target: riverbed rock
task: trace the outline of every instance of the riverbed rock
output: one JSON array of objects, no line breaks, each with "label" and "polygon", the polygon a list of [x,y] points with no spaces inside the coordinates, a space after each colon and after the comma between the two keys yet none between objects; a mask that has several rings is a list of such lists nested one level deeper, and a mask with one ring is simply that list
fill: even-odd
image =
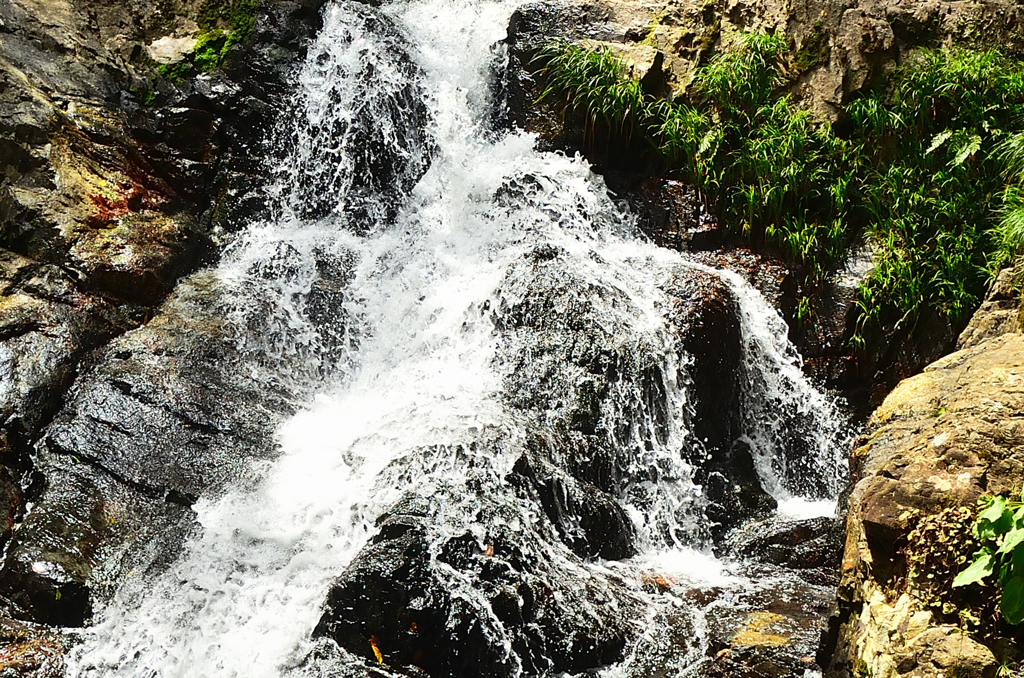
[{"label": "riverbed rock", "polygon": [[0,618],[0,675],[23,678],[60,678],[65,675],[64,653],[70,644],[68,639],[46,628],[23,623],[7,618]]},{"label": "riverbed rock", "polygon": [[[859,480],[851,493],[837,617],[838,645],[833,656],[830,676],[869,675],[877,677],[958,675],[991,676],[999,662],[1007,660],[998,636],[1006,634],[1019,644],[1021,632],[987,621],[988,638],[960,635],[955,600],[947,607],[925,605],[937,595],[925,583],[930,579],[949,581],[958,568],[956,557],[969,558],[975,547],[964,541],[967,553],[940,554],[939,562],[914,560],[914,577],[906,576],[915,547],[906,545],[909,533],[921,519],[966,507],[966,517],[980,494],[1019,494],[1024,483],[1024,336],[1017,330],[974,343],[928,366],[923,373],[902,382],[873,414],[854,453]],[[958,528],[968,538],[969,521]]]},{"label": "riverbed rock", "polygon": [[[477,496],[445,496],[447,489],[429,498],[401,502],[378,520],[380,532],[333,585],[314,635],[328,637],[353,654],[377,660],[396,667],[417,667],[427,674],[458,677],[531,675],[548,672],[581,672],[619,660],[629,639],[637,634],[636,620],[641,608],[640,594],[623,581],[598,568],[588,568],[558,542],[554,526],[542,518],[524,525],[523,516],[544,514],[529,483],[493,485],[487,481],[488,491]],[[442,514],[465,516],[466,526],[452,530]],[[439,505],[453,503],[468,510],[452,513]]]},{"label": "riverbed rock", "polygon": [[723,552],[735,558],[746,559],[783,566],[795,570],[823,568],[833,570],[838,567],[842,544],[842,525],[836,518],[825,517],[797,520],[786,520],[774,517],[770,519],[751,521],[732,531],[723,545]]},{"label": "riverbed rock", "polygon": [[16,532],[0,574],[0,591],[20,607],[19,615],[28,620],[77,627],[88,621],[93,600],[111,594],[129,571],[146,566],[143,557],[149,541],[191,520],[189,506],[201,494],[214,491],[227,482],[244,482],[250,460],[270,457],[276,451],[268,432],[291,407],[286,395],[269,384],[246,379],[244,361],[234,340],[239,333],[224,316],[220,299],[223,292],[215,278],[206,273],[194,275],[148,324],[118,338],[93,357],[91,366],[76,384],[37,448],[34,472],[41,479],[31,498],[35,505]]},{"label": "riverbed rock", "polygon": [[[547,444],[546,455],[553,465],[621,501],[660,474],[690,473],[689,481],[703,487],[703,509],[707,518],[696,538],[717,537],[749,517],[771,511],[776,504],[762,487],[748,446],[740,442],[742,353],[737,304],[726,284],[713,273],[683,266],[669,273],[660,287],[669,300],[662,312],[673,331],[670,346],[646,345],[631,328],[633,303],[620,289],[590,287],[572,273],[567,252],[543,244],[510,273],[504,288],[525,290],[502,301],[495,313],[495,323],[502,332],[507,373],[504,390],[509,404],[537,418]],[[690,470],[661,468],[652,460],[639,465],[634,461],[667,442],[675,416],[689,433],[673,465],[685,460]],[[664,404],[670,388],[686,389],[686,411],[669,413]],[[664,363],[664,350],[673,355]]]}]

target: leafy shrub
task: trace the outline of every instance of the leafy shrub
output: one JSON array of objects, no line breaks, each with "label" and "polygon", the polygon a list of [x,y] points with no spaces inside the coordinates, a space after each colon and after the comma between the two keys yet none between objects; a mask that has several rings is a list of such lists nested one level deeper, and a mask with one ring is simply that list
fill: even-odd
[{"label": "leafy shrub", "polygon": [[880,319],[887,312],[895,327],[914,324],[924,306],[936,309],[955,324],[964,322],[977,305],[987,279],[994,245],[989,235],[995,219],[995,203],[1003,189],[1001,141],[1024,113],[1024,71],[1019,62],[1011,61],[995,51],[920,50],[894,76],[889,93],[876,93],[851,103],[846,109],[855,126],[864,161],[860,190],[868,208],[867,227],[878,245],[875,269],[861,295],[862,324]]},{"label": "leafy shrub", "polygon": [[1006,137],[996,149],[1003,163],[1008,184],[1003,194],[1002,208],[1000,212],[1000,219],[993,232],[997,246],[996,255],[993,262],[995,270],[1014,263],[1024,252],[1024,132],[1017,132]]},{"label": "leafy shrub", "polygon": [[974,536],[983,542],[982,548],[974,554],[974,561],[952,581],[952,587],[960,587],[978,583],[995,574],[1001,590],[1000,609],[1003,616],[1011,624],[1020,624],[1024,619],[1024,493],[1019,501],[1013,501],[1001,496],[983,498],[978,502],[984,507],[972,529]]},{"label": "leafy shrub", "polygon": [[967,506],[953,506],[934,512],[923,512],[917,509],[909,509],[901,515],[910,529],[898,550],[904,559],[906,588],[922,606],[944,621],[975,627],[982,625],[990,629],[998,617],[998,601],[986,591],[965,591],[953,588],[954,576],[968,564],[971,553],[979,548],[980,542],[972,533],[972,527],[976,519],[976,511]]},{"label": "leafy shrub", "polygon": [[[594,51],[564,42],[551,45],[541,56],[548,84],[544,97],[563,97],[568,111],[583,112],[593,129],[643,136],[660,154],[670,171],[694,185],[717,210],[724,225],[776,250],[796,265],[802,291],[797,311],[806,315],[825,275],[843,261],[851,244],[866,230],[876,245],[876,266],[858,298],[859,319],[853,345],[863,345],[867,328],[885,326],[910,330],[925,307],[935,309],[955,324],[962,323],[978,304],[993,259],[1019,254],[1024,243],[1024,190],[1018,185],[1004,191],[1003,162],[1016,166],[1018,179],[1024,177],[1024,138],[1006,134],[1024,115],[1024,67],[994,51],[919,51],[894,75],[887,89],[855,100],[845,109],[853,129],[841,137],[826,123],[795,107],[780,90],[787,44],[782,36],[751,32],[740,37],[737,49],[719,54],[698,70],[686,100],[671,102],[649,98],[609,51]],[[1004,213],[993,239],[995,199],[1005,197]]]}]

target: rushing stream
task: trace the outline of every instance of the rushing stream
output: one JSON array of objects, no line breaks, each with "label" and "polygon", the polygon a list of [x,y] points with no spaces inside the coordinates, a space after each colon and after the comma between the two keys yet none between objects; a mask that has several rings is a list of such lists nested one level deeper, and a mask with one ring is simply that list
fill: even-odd
[{"label": "rushing stream", "polygon": [[[254,379],[285,385],[304,406],[278,429],[279,457],[253,470],[258,482],[195,503],[198,525],[177,560],[155,578],[133,577],[97,614],[71,659],[70,676],[246,677],[359,674],[379,650],[388,665],[420,665],[437,675],[485,675],[478,666],[501,667],[492,675],[574,672],[603,666],[605,675],[635,675],[645,660],[635,648],[664,610],[642,583],[644,572],[720,588],[751,586],[743,574],[713,556],[706,460],[721,451],[697,432],[699,360],[678,336],[696,320],[671,321],[672,311],[708,287],[732,310],[740,355],[734,378],[737,410],[727,436],[749,455],[767,500],[792,517],[830,514],[845,478],[843,421],[832,404],[806,380],[779,315],[738,275],[708,269],[635,237],[631,218],[581,159],[536,152],[531,135],[492,129],[491,81],[503,66],[505,31],[514,5],[478,0],[399,0],[380,9],[334,1],[298,79],[294,116],[279,140],[289,152],[279,171],[272,220],[252,224],[226,253],[215,274],[231,292],[234,321],[260,329],[238,338]],[[412,573],[428,584],[393,612],[405,627],[366,634],[349,615],[348,590]],[[413,533],[424,545],[423,567],[389,568],[380,553]],[[410,639],[420,633],[438,643],[464,639],[473,649],[446,648],[429,657]],[[582,635],[556,635],[596,619],[587,652],[579,651]],[[678,659],[681,672],[706,651],[698,642]],[[501,575],[471,569],[487,559],[509,563]],[[686,627],[699,639],[703,612],[696,611]],[[374,601],[374,615],[389,619],[388,600]],[[560,605],[571,611],[564,621],[548,619]],[[449,554],[455,543],[468,544],[465,557]],[[513,614],[498,604],[511,589]]]}]

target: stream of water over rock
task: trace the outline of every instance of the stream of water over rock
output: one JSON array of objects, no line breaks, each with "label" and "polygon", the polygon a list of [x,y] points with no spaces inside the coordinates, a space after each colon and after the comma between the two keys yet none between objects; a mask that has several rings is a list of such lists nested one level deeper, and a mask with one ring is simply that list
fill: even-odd
[{"label": "stream of water over rock", "polygon": [[[252,377],[288,390],[303,406],[277,430],[279,456],[252,469],[256,481],[195,503],[198,524],[177,559],[160,572],[133,578],[99,611],[70,658],[70,676],[226,676],[414,675],[418,667],[435,676],[572,674],[651,675],[652,646],[679,650],[667,660],[678,674],[697,671],[708,651],[706,608],[727,607],[780,574],[755,574],[715,557],[718,515],[742,504],[762,524],[831,513],[845,478],[845,425],[835,406],[804,377],[784,323],[756,291],[735,274],[708,269],[636,238],[630,216],[580,158],[535,151],[531,135],[493,129],[491,92],[505,60],[502,42],[514,4],[475,0],[401,0],[379,9],[341,0],[327,6],[325,27],[298,76],[292,119],[275,136],[288,157],[278,171],[273,218],[252,224],[226,253],[215,274],[229,292],[237,326],[259,328],[237,338]],[[727,470],[712,458],[749,459],[764,501],[744,505]],[[692,345],[727,345],[734,331],[738,361],[709,360]],[[685,590],[715,590],[704,603],[686,599]],[[719,301],[721,318],[699,305],[704,295]],[[731,411],[706,406],[720,395]]]}]

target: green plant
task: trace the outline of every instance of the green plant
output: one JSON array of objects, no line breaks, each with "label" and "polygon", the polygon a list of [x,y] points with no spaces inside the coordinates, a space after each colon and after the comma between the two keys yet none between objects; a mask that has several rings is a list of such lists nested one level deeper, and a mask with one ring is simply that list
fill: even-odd
[{"label": "green plant", "polygon": [[198,11],[198,25],[203,29],[196,38],[196,45],[183,61],[172,65],[158,65],[157,70],[163,77],[172,82],[178,82],[195,72],[208,72],[220,68],[232,47],[249,39],[255,26],[255,17],[260,5],[259,0],[207,0]]},{"label": "green plant", "polygon": [[565,41],[550,43],[539,55],[540,71],[547,81],[547,86],[540,98],[562,97],[566,112],[583,114],[585,137],[593,142],[598,129],[624,137],[628,143],[637,127],[645,123],[651,115],[650,110],[651,102],[645,96],[639,82],[629,78],[625,65],[606,48],[593,50]]},{"label": "green plant", "polygon": [[[647,95],[612,53],[563,42],[551,44],[540,56],[547,85],[543,97],[560,99],[569,118],[582,115],[585,137],[592,144],[601,135],[644,140],[643,149],[656,149],[666,171],[694,185],[724,226],[776,251],[795,265],[799,286],[798,320],[812,322],[816,296],[828,274],[844,261],[851,243],[867,230],[875,246],[875,266],[857,298],[857,330],[849,341],[854,348],[867,348],[865,335],[881,328],[910,333],[926,308],[956,324],[963,323],[981,299],[997,240],[1004,259],[1019,254],[1024,243],[1024,139],[1006,133],[1024,114],[1024,66],[994,51],[918,51],[884,88],[853,101],[845,108],[850,131],[839,137],[829,124],[796,107],[779,89],[785,84],[787,42],[781,35],[750,33],[739,36],[731,50],[718,54],[698,70],[686,99],[661,102]],[[827,35],[810,36],[800,63],[809,67],[812,51],[827,47]],[[1002,197],[1005,206],[1001,224],[993,237],[994,203]],[[1017,183],[1005,188],[1002,164],[1017,168]]]},{"label": "green plant", "polygon": [[994,218],[993,206],[1003,188],[1001,140],[1024,111],[1024,68],[996,51],[921,50],[895,74],[887,92],[877,92],[851,103],[847,109],[863,150],[862,191],[867,207],[867,225],[877,245],[875,269],[862,291],[860,326],[880,323],[911,329],[925,307],[937,310],[955,324],[963,322],[976,307],[987,279],[993,244],[989,234]]},{"label": "green plant", "polygon": [[1001,268],[1014,262],[1024,253],[1024,136],[1024,131],[1008,135],[995,149],[1004,165],[1005,176],[1008,182],[1003,194],[999,221],[992,231],[997,244],[997,248],[993,263],[994,274]]},{"label": "green plant", "polygon": [[1009,500],[1003,496],[981,498],[978,504],[983,507],[972,529],[973,535],[983,542],[982,548],[975,553],[973,562],[956,576],[952,583],[952,587],[960,587],[978,583],[994,574],[1001,588],[1000,611],[1009,624],[1018,624],[1024,621],[1024,493],[1019,501]]}]

